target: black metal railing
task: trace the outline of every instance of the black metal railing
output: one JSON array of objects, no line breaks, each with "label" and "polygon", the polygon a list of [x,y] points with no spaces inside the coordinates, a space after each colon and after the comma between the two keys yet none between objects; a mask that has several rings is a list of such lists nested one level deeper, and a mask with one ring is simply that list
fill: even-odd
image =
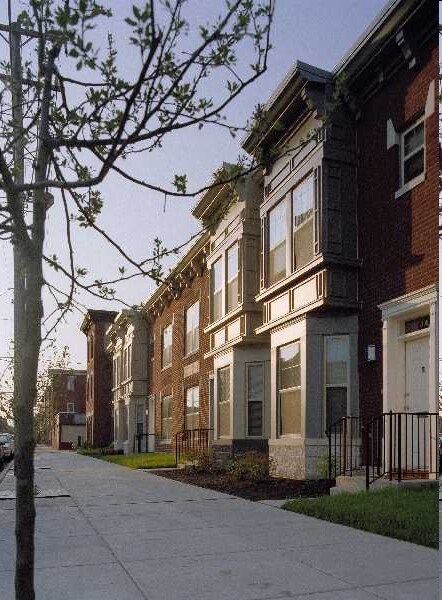
[{"label": "black metal railing", "polygon": [[158,437],[156,433],[140,433],[134,435],[133,442],[133,453],[142,453],[151,451],[155,451],[157,441],[157,437]]},{"label": "black metal railing", "polygon": [[347,416],[342,418],[331,426],[327,432],[329,447],[328,459],[329,461],[329,479],[332,480],[341,475],[352,475],[356,472],[361,470],[363,465],[362,446],[362,422],[360,417]]},{"label": "black metal railing", "polygon": [[175,441],[176,463],[177,465],[189,459],[194,459],[196,453],[208,452],[210,446],[210,442],[213,436],[213,429],[204,429],[200,428],[191,430],[189,429],[176,432]]},{"label": "black metal railing", "polygon": [[428,412],[410,413],[390,411],[365,421],[358,417],[344,417],[332,425],[327,433],[329,445],[329,478],[334,479],[341,475],[365,474],[366,490],[375,481],[382,478],[394,479],[400,481],[404,479],[437,477],[439,471],[438,432],[438,414]]}]

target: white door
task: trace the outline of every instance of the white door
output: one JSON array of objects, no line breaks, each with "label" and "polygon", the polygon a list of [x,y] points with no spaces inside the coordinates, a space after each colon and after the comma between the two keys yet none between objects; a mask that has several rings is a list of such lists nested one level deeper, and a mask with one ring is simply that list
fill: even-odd
[{"label": "white door", "polygon": [[[406,365],[406,379],[405,412],[410,413],[429,412],[429,335],[413,340],[407,341],[405,345]],[[405,439],[407,444],[407,470],[424,471],[428,469],[429,429],[430,425],[429,417],[413,415],[407,418]]]}]

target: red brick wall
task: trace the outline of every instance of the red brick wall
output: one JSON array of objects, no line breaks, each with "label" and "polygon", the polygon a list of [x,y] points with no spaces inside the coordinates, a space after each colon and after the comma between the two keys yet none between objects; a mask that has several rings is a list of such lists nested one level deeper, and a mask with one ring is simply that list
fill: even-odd
[{"label": "red brick wall", "polygon": [[[202,276],[196,276],[189,287],[183,289],[181,296],[170,303],[151,325],[151,331],[154,335],[154,358],[150,359],[151,365],[150,382],[150,393],[155,394],[155,432],[159,441],[161,432],[161,398],[172,393],[173,399],[173,424],[172,441],[177,431],[184,429],[185,419],[185,389],[199,385],[200,408],[200,428],[207,428],[209,419],[209,372],[213,370],[213,358],[204,359],[204,355],[209,349],[209,336],[204,334],[203,330],[209,322],[209,274],[206,269]],[[199,351],[185,358],[185,310],[199,300],[200,306]],[[164,370],[161,367],[162,343],[162,330],[173,321],[172,344],[172,365]],[[184,379],[184,366],[199,361],[199,372]],[[158,444],[158,449],[163,446]]]},{"label": "red brick wall", "polygon": [[[437,94],[438,66],[438,38],[430,40],[417,56],[417,66],[411,69],[405,64],[362,108],[358,126],[359,164],[359,189],[358,208],[360,257],[363,261],[360,279],[360,295],[361,301],[359,364],[361,409],[364,415],[372,415],[382,409],[382,324],[378,304],[438,282],[438,110],[427,119],[425,125],[426,147],[426,181],[395,200],[394,193],[399,187],[399,146],[386,149],[386,135],[387,120],[391,118],[398,133],[412,124],[424,111],[430,80],[435,81]],[[367,344],[376,344],[376,362],[368,363],[366,359]]]},{"label": "red brick wall", "polygon": [[87,368],[87,373],[93,373],[93,381],[92,396],[87,398],[86,404],[88,413],[92,415],[92,419],[87,426],[88,434],[88,441],[95,447],[101,447],[109,445],[112,441],[113,437],[113,423],[112,418],[113,414],[112,403],[112,359],[105,354],[105,333],[111,322],[109,319],[101,317],[94,317],[90,327],[90,334],[92,339],[93,349],[93,354],[91,358],[88,355]]}]

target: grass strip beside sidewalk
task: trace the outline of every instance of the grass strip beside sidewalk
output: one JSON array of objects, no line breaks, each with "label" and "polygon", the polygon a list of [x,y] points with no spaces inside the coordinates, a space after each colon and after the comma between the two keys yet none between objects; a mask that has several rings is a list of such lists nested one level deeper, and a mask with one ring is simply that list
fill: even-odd
[{"label": "grass strip beside sidewalk", "polygon": [[388,488],[367,492],[362,492],[355,494],[343,494],[311,499],[296,499],[287,501],[283,506],[284,509],[340,524],[433,548],[438,548],[439,531],[438,504],[438,488],[437,483],[434,487],[408,488],[402,487]]},{"label": "grass strip beside sidewalk", "polygon": [[175,455],[172,453],[152,452],[150,453],[131,454],[121,455],[105,455],[99,458],[105,461],[135,469],[150,469],[175,467]]}]

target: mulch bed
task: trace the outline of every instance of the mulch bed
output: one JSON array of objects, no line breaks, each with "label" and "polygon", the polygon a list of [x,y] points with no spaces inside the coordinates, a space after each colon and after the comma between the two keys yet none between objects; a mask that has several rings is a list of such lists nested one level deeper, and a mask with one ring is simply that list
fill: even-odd
[{"label": "mulch bed", "polygon": [[269,478],[261,481],[236,481],[228,474],[222,471],[215,473],[199,472],[192,469],[179,469],[169,471],[155,470],[155,474],[164,477],[185,483],[222,492],[250,500],[273,500],[300,497],[315,497],[328,495],[331,484],[329,480],[301,480]]}]

